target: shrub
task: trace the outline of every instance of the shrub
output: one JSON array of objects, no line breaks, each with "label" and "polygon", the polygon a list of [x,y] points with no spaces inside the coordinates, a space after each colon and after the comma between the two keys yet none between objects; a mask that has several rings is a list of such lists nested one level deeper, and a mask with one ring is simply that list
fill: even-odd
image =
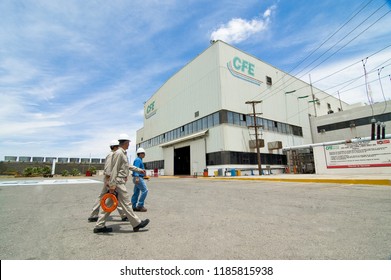
[{"label": "shrub", "polygon": [[73,170],[72,168],[71,175],[74,176],[79,176],[81,174],[79,170],[75,168]]},{"label": "shrub", "polygon": [[51,168],[48,166],[44,166],[45,167],[42,167],[41,171],[42,175],[46,176],[44,175],[50,175],[51,173]]},{"label": "shrub", "polygon": [[33,167],[32,170],[33,174],[31,175],[36,176],[42,175],[42,168],[40,167]]},{"label": "shrub", "polygon": [[96,167],[92,166],[88,168],[88,172],[89,170],[92,174],[96,174],[97,170]]},{"label": "shrub", "polygon": [[30,177],[33,175],[34,171],[32,167],[28,167],[24,169],[23,172],[23,176]]},{"label": "shrub", "polygon": [[61,174],[63,176],[69,176],[69,171],[67,170],[63,170]]}]

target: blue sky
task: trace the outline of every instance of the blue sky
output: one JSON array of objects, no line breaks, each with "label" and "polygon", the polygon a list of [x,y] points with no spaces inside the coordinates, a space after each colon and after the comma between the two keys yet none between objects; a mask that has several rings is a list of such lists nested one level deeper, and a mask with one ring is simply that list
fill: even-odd
[{"label": "blue sky", "polygon": [[209,46],[211,39],[220,39],[282,70],[308,81],[309,72],[315,86],[334,95],[340,90],[341,99],[349,103],[368,102],[362,60],[368,57],[365,64],[374,103],[391,99],[391,0],[353,0],[334,1],[288,0],[223,0],[215,1],[177,0],[157,1],[117,0],[113,1],[93,0],[80,1],[76,0],[1,0],[0,8],[0,161],[6,156],[104,157],[108,151],[108,143],[120,133],[128,133],[132,139],[130,150],[134,150],[136,130],[143,126],[143,103],[170,77]]}]

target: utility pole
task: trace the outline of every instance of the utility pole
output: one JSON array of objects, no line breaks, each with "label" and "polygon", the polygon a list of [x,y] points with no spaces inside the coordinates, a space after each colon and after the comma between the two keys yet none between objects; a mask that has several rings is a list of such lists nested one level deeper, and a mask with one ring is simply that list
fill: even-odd
[{"label": "utility pole", "polygon": [[339,91],[337,91],[340,105],[341,111],[343,111],[343,109],[342,105]]},{"label": "utility pole", "polygon": [[244,103],[247,104],[251,104],[253,109],[253,113],[252,113],[254,125],[247,126],[255,129],[256,147],[257,154],[258,170],[260,176],[262,175],[261,160],[260,153],[260,149],[258,139],[258,128],[263,126],[259,125],[257,125],[257,117],[256,119],[257,114],[255,110],[255,105],[260,103],[263,101],[248,101]]},{"label": "utility pole", "polygon": [[317,102],[316,98],[315,100],[315,94],[314,96],[313,90],[311,78],[311,75],[309,74],[310,85],[312,97],[312,101],[309,102],[313,102],[315,117],[317,117],[317,114],[315,102]]}]

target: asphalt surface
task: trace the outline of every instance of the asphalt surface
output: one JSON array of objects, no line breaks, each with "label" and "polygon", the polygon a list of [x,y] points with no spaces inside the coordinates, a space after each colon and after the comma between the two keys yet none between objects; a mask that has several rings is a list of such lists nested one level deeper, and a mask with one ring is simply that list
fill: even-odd
[{"label": "asphalt surface", "polygon": [[[30,185],[26,184],[24,179],[0,179],[0,220],[2,227],[0,234],[0,259],[79,260],[145,259],[150,260],[179,260],[251,259],[290,260],[294,259],[383,260],[391,259],[391,186],[356,184],[316,183],[182,178],[153,178],[148,182],[149,192],[146,203],[149,212],[138,214],[142,220],[148,217],[151,221],[146,229],[135,233],[128,222],[122,222],[117,212],[113,212],[106,225],[113,228],[114,232],[106,234],[93,234],[94,223],[87,222],[90,209],[101,189],[101,183],[92,181],[69,184],[65,181],[58,181],[54,184],[37,180]],[[23,184],[3,184],[11,181]],[[128,182],[128,191],[133,189]],[[101,180],[98,176],[91,180]]]}]

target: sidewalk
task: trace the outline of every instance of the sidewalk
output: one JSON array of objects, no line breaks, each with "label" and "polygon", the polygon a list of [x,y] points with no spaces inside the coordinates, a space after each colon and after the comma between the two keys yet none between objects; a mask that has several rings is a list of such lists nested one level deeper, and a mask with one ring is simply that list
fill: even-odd
[{"label": "sidewalk", "polygon": [[[253,176],[232,176],[210,177],[196,177],[200,179],[221,180],[254,180],[265,181],[288,182],[317,183],[325,183],[348,184],[378,185],[391,186],[391,175],[382,174],[374,175],[356,175],[358,174],[350,175],[341,174],[329,175],[305,174],[277,174],[273,175]],[[161,176],[161,178],[180,178],[180,176]]]}]

